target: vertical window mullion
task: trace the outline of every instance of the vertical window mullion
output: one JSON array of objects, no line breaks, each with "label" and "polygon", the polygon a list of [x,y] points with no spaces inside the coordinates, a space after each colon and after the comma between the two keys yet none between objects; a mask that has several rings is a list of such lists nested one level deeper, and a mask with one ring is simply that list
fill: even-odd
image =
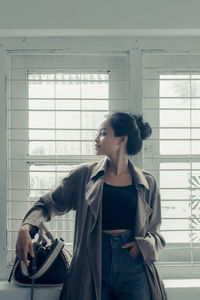
[{"label": "vertical window mullion", "polygon": [[[190,83],[190,100],[189,104],[190,118],[190,178],[192,178],[192,145],[192,137],[191,133],[192,123],[192,104],[191,106],[192,96],[191,79],[191,70],[189,71],[190,73],[189,81]],[[189,187],[190,193],[190,213],[191,217],[189,221],[190,225],[191,232],[190,249],[191,261],[192,265],[194,263],[193,250],[193,249],[195,245],[193,245],[192,232],[192,214],[193,216],[192,209],[192,195],[191,182]]]}]

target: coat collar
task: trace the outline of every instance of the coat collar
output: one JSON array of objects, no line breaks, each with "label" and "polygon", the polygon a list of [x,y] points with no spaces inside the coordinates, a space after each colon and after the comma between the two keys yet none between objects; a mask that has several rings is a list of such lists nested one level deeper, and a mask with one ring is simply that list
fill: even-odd
[{"label": "coat collar", "polygon": [[[149,185],[143,172],[140,168],[136,167],[130,160],[128,162],[130,171],[134,179],[136,185],[140,185],[144,186],[148,191],[149,189]],[[94,167],[91,174],[91,179],[95,179],[94,178],[102,173],[105,173],[108,166],[108,159],[109,158],[105,157],[97,163]]]},{"label": "coat collar", "polygon": [[101,172],[105,173],[108,165],[108,159],[109,158],[105,157],[104,158],[97,162],[95,166],[93,168],[91,174],[91,179],[93,179],[97,176],[101,174],[99,173],[103,173]]}]

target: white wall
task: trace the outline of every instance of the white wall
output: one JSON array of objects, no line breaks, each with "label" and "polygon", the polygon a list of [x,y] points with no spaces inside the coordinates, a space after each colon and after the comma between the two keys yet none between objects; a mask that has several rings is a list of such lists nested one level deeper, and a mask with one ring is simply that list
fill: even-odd
[{"label": "white wall", "polygon": [[123,33],[142,33],[144,29],[147,32],[160,32],[168,30],[176,30],[176,32],[188,32],[185,30],[200,30],[200,20],[199,16],[200,4],[199,0],[132,0],[65,0],[33,0],[35,1],[27,0],[0,0],[0,35],[17,35],[17,30],[26,30],[26,33],[30,35],[30,30],[36,30],[31,34],[36,34],[37,30],[45,30],[46,34],[58,35],[52,30],[60,30],[60,34],[64,30],[76,30],[80,33],[83,30],[127,30]]}]

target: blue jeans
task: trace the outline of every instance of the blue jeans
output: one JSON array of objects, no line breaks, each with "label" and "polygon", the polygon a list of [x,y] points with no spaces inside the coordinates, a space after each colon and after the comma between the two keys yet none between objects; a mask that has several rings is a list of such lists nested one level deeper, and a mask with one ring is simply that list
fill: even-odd
[{"label": "blue jeans", "polygon": [[117,234],[109,234],[102,231],[102,289],[101,300],[150,300],[150,294],[149,285],[144,268],[144,264],[141,255],[137,258],[133,258],[129,252],[129,248],[124,249],[120,247],[125,244],[134,240],[134,238],[130,229],[129,231]]}]

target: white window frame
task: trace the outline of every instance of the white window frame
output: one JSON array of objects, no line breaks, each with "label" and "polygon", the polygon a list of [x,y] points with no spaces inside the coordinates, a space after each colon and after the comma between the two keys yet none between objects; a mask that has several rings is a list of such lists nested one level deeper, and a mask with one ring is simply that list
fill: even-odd
[{"label": "white window frame", "polygon": [[[103,72],[109,71],[109,77],[112,78],[110,82],[109,93],[113,99],[110,103],[111,103],[110,111],[123,110],[122,102],[123,98],[118,102],[121,107],[116,107],[115,105],[118,101],[114,101],[117,95],[122,91],[123,95],[122,87],[118,92],[116,89],[116,85],[117,81],[127,81],[125,84],[127,87],[126,95],[127,99],[124,99],[128,102],[125,104],[129,106],[129,86],[127,79],[120,78],[120,74],[117,70],[118,68],[112,67],[113,63],[111,59],[113,57],[116,61],[119,57],[119,65],[119,69],[124,69],[128,75],[127,68],[126,64],[120,67],[120,63],[121,64],[127,60],[127,53],[108,54],[104,53],[100,53],[99,55],[102,59],[97,68]],[[24,165],[22,169],[28,170],[29,166],[33,162],[41,162],[45,159],[46,161],[47,156],[39,156],[27,155],[28,151],[28,142],[25,142],[22,148],[15,147],[18,154],[23,151],[22,157],[25,158],[21,161]],[[16,94],[23,99],[27,100],[27,86],[21,86],[27,83],[26,77],[28,72],[33,73],[38,71],[33,68],[30,71],[30,68],[19,68],[19,72],[21,72],[20,76],[21,80],[19,86],[14,87]],[[99,159],[99,157],[91,156],[86,156],[81,158],[80,156],[71,156],[63,157],[62,155],[62,159],[66,161],[70,161],[70,164],[74,164],[81,163],[87,161]],[[90,56],[92,57],[91,61],[93,66],[89,72],[98,73],[94,71],[97,69],[95,64],[95,58],[98,56],[96,52],[93,56],[92,53],[88,54],[82,54],[88,61]],[[27,128],[28,116],[28,108],[26,113],[27,115],[24,119],[24,128]],[[23,184],[27,183],[27,189],[29,184],[29,179],[27,176],[26,180],[22,175]],[[26,198],[27,196],[26,191],[23,192],[25,193],[19,197]],[[115,89],[111,88],[111,84],[115,85]],[[74,67],[78,69],[79,63]],[[83,69],[84,74],[88,70]],[[53,156],[48,156],[50,160]],[[21,95],[21,91],[24,91],[24,96],[23,93]],[[127,111],[131,109],[129,108],[124,110]],[[19,61],[21,59],[19,54]],[[82,58],[80,52],[79,55]],[[108,62],[110,57],[110,63]],[[97,57],[96,64],[98,61]],[[76,60],[78,55],[76,55]],[[54,155],[53,159],[56,157]],[[44,71],[45,74],[45,68]]]},{"label": "white window frame", "polygon": [[5,102],[6,96],[6,77],[7,61],[5,52],[0,53],[0,95],[1,99],[0,116],[0,136],[1,140],[0,147],[0,177],[0,229],[1,227],[0,234],[0,271],[1,269],[0,275],[0,279],[8,279],[7,258],[7,250],[6,252],[7,236],[6,232],[7,216],[6,202],[7,196],[7,166],[6,162],[7,152],[6,144],[7,146],[6,127],[6,100]]},{"label": "white window frame", "polygon": [[[148,160],[148,167],[145,166],[145,160],[143,162],[143,167],[148,169],[149,167],[151,173],[155,176],[158,186],[160,185],[159,171],[160,167],[160,163],[171,162],[185,162],[184,159],[189,159],[189,155],[163,155],[159,153],[159,114],[160,110],[159,105],[159,90],[160,74],[175,74],[177,71],[183,74],[188,72],[188,67],[181,65],[177,65],[181,63],[178,61],[176,66],[176,57],[178,54],[173,52],[169,53],[160,52],[156,53],[145,51],[144,54],[144,60],[143,69],[144,73],[143,82],[143,97],[144,95],[143,104],[146,97],[148,102],[148,95],[150,100],[154,100],[155,101],[154,97],[157,98],[157,106],[155,106],[155,112],[153,116],[149,119],[150,123],[153,117],[152,123],[156,124],[155,129],[153,133],[153,140],[149,139],[145,144],[144,151],[144,159]],[[199,267],[200,263],[190,263],[190,264],[182,262],[170,262],[170,257],[166,250],[163,250],[163,254],[161,251],[161,260],[157,264],[159,269],[161,273],[164,278],[179,278],[187,276],[189,277],[199,277],[200,273]],[[180,255],[184,257],[188,257],[187,256],[188,249],[183,249],[176,255]],[[165,56],[169,55],[172,57],[173,65],[170,69],[168,64],[169,58],[165,60]],[[151,109],[144,109],[144,116],[146,114],[146,119],[148,120],[147,114]],[[151,66],[145,66],[145,61],[148,61],[148,58]],[[180,244],[173,244],[173,247],[180,247]],[[198,160],[199,155],[192,155]],[[184,55],[190,55],[191,58],[193,54],[181,54]],[[147,71],[148,76],[145,76],[145,71]],[[162,262],[162,258],[166,261],[167,262]],[[151,111],[154,111],[154,105]],[[198,66],[199,71],[200,74],[200,69]],[[186,245],[188,247],[190,243]]]}]

